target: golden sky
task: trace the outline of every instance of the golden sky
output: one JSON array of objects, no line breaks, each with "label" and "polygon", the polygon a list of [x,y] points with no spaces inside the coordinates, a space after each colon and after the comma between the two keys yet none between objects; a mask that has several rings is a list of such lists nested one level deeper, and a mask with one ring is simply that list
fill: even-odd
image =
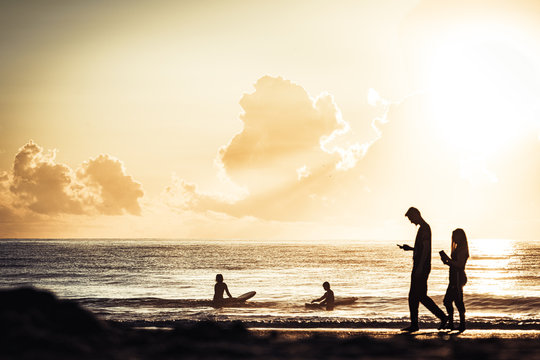
[{"label": "golden sky", "polygon": [[472,238],[538,238],[540,217],[540,4],[536,1],[427,1],[409,0],[345,1],[92,1],[0,1],[0,237],[156,237],[238,239],[399,239],[411,237],[412,225],[402,216],[410,205],[418,207],[431,224],[436,238],[449,238],[452,228],[463,227]]}]

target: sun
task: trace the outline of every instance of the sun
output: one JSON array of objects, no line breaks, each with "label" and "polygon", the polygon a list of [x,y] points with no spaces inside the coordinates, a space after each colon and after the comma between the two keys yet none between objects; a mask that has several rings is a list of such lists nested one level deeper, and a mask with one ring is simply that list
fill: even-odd
[{"label": "sun", "polygon": [[538,80],[534,62],[527,53],[528,46],[516,32],[503,27],[487,26],[470,26],[458,28],[441,37],[436,46],[432,49],[427,68],[428,90],[433,116],[444,139],[454,149],[470,158],[481,157],[491,154],[519,139],[520,136],[527,132],[534,121],[537,108]]}]

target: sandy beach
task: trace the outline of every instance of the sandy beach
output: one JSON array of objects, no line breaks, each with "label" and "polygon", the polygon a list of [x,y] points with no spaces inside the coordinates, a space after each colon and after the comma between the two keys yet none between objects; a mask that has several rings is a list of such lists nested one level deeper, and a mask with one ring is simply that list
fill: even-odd
[{"label": "sandy beach", "polygon": [[283,328],[250,328],[241,322],[228,322],[222,323],[207,321],[185,322],[172,328],[139,328],[113,321],[103,321],[74,302],[57,299],[52,293],[28,288],[0,291],[0,327],[3,335],[0,339],[0,359],[170,359],[180,358],[195,359],[347,359],[351,358],[416,359],[540,359],[540,330],[468,330],[462,334],[449,334],[430,329],[422,330],[415,334],[400,334],[397,329],[341,328]]}]

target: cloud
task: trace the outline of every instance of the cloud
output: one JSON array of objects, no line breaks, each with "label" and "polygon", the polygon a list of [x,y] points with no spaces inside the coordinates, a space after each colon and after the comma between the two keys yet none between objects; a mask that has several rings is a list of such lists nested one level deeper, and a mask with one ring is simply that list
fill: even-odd
[{"label": "cloud", "polygon": [[234,199],[228,198],[220,194],[207,194],[199,190],[196,184],[189,183],[173,174],[172,179],[172,184],[166,187],[163,196],[163,200],[165,203],[173,208],[180,209],[186,211],[192,211],[199,212],[212,211],[226,213],[231,211],[230,207],[235,203]]},{"label": "cloud", "polygon": [[18,218],[13,209],[8,205],[12,201],[9,190],[9,177],[8,172],[5,171],[0,173],[0,224],[1,224],[0,228],[5,229],[12,223],[18,220]]},{"label": "cloud", "polygon": [[306,178],[310,176],[311,174],[309,170],[308,170],[306,165],[303,166],[297,169],[297,172],[298,180],[303,180],[301,179]]},{"label": "cloud", "polygon": [[133,180],[132,177],[126,174],[125,169],[121,161],[110,156],[103,154],[94,159],[91,159],[83,163],[81,167],[77,172],[77,178],[86,185],[89,190],[93,193],[94,205],[101,213],[109,215],[119,215],[126,211],[131,214],[140,215],[141,209],[138,200],[144,195],[141,184]]},{"label": "cloud", "polygon": [[346,128],[347,124],[342,120],[339,110],[329,94],[322,94],[314,100],[301,86],[280,77],[263,76],[254,84],[255,92],[243,96],[240,103],[244,111],[240,117],[243,123],[243,129],[231,139],[230,143],[220,149],[217,159],[227,173],[235,182],[248,187],[251,192],[275,187],[297,179],[297,168],[305,165],[310,168],[318,167],[322,164],[336,164],[339,157],[324,152],[321,148],[321,137],[328,136],[338,130]]},{"label": "cloud", "polygon": [[55,163],[56,152],[44,153],[42,148],[31,141],[18,150],[13,167],[13,177],[10,190],[16,197],[16,206],[25,206],[38,213],[49,214],[66,213],[83,214],[83,202],[80,196],[81,186],[75,182],[73,171],[67,165]]},{"label": "cloud", "polygon": [[0,180],[3,185],[1,201],[4,208],[25,209],[35,213],[48,215],[65,214],[95,214],[118,215],[126,212],[139,215],[141,210],[138,201],[143,195],[142,186],[125,173],[125,169],[120,161],[107,155],[101,155],[84,163],[77,171],[72,170],[69,166],[56,162],[56,151],[44,152],[43,148],[30,140],[27,144],[20,148],[15,157],[12,173],[4,173],[0,175]]},{"label": "cloud", "polygon": [[357,142],[345,147],[335,143],[335,141],[339,136],[344,135],[351,129],[349,123],[342,121],[344,125],[341,129],[337,129],[328,136],[323,136],[321,140],[321,146],[322,150],[330,154],[340,154],[341,160],[335,167],[340,170],[348,170],[354,168],[359,160],[365,156],[369,148],[380,138],[382,134],[379,128],[379,124],[385,125],[390,107],[400,102],[393,103],[381,97],[374,89],[370,88],[368,92],[367,101],[370,106],[381,109],[381,115],[374,117],[371,123],[371,128],[375,131],[376,137],[369,141],[363,143]]}]

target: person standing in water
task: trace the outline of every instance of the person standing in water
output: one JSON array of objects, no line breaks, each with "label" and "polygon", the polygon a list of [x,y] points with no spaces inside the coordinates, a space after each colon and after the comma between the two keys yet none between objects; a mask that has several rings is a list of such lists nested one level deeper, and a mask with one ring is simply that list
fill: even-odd
[{"label": "person standing in water", "polygon": [[441,329],[446,325],[447,317],[444,313],[427,294],[427,283],[431,268],[431,230],[429,225],[422,217],[418,209],[412,207],[408,209],[405,215],[413,224],[420,226],[416,236],[414,247],[405,244],[397,246],[406,251],[413,251],[413,267],[411,275],[411,281],[408,299],[410,313],[411,325],[401,330],[407,332],[415,332],[419,330],[418,317],[419,303],[421,303],[436,316],[441,320],[439,329]]},{"label": "person standing in water", "polygon": [[449,284],[443,301],[448,313],[448,325],[444,328],[454,330],[453,321],[453,304],[454,302],[459,312],[460,319],[459,332],[463,332],[466,328],[465,323],[465,306],[463,300],[463,286],[467,283],[467,278],[465,272],[465,266],[469,256],[468,241],[465,233],[463,229],[459,228],[453,231],[451,245],[451,254],[450,258],[444,251],[440,252],[442,262],[449,266]]},{"label": "person standing in water", "polygon": [[326,310],[333,310],[334,308],[334,292],[330,289],[330,285],[329,282],[325,281],[322,286],[326,292],[323,296],[317,299],[311,301],[311,303],[320,302],[321,305],[326,305]]},{"label": "person standing in water", "polygon": [[216,283],[214,287],[213,306],[216,307],[220,307],[223,305],[224,301],[223,293],[226,292],[230,299],[232,296],[229,291],[226,283],[224,283],[223,275],[221,274],[217,274],[216,277]]}]

